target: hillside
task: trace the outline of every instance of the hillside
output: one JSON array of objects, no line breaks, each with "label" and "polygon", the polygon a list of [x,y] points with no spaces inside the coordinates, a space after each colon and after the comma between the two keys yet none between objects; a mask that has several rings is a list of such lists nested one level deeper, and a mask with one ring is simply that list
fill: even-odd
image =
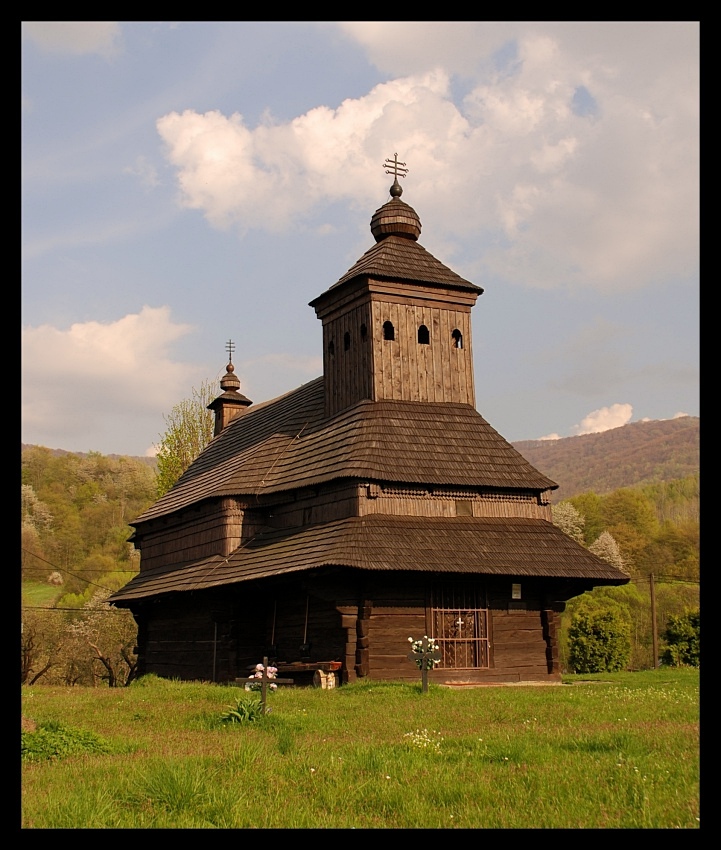
[{"label": "hillside", "polygon": [[554,502],[591,490],[602,495],[618,488],[636,486],[681,478],[698,471],[700,464],[700,418],[691,416],[674,419],[632,423],[600,433],[552,440],[519,441],[513,444],[535,467],[560,485],[553,498]]},{"label": "hillside", "polygon": [[[21,442],[21,453],[31,449],[40,448],[45,448],[54,457],[60,457],[72,454],[81,458],[88,458],[94,453],[90,452],[72,452],[61,449],[52,449],[31,444],[25,444]],[[155,470],[157,466],[157,458],[144,456],[135,456],[115,454],[104,455],[112,460],[117,460],[124,456],[131,460],[146,464]]]}]

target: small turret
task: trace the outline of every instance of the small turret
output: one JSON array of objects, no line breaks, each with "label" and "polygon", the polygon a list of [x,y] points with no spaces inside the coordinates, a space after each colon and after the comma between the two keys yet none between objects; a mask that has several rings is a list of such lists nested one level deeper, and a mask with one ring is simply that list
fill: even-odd
[{"label": "small turret", "polygon": [[223,392],[206,407],[215,413],[214,436],[218,435],[232,420],[243,414],[252,403],[252,401],[239,392],[240,386],[240,380],[234,373],[234,367],[232,363],[232,353],[234,349],[234,343],[229,340],[227,346],[229,361],[226,367],[226,372],[220,380],[220,386]]}]

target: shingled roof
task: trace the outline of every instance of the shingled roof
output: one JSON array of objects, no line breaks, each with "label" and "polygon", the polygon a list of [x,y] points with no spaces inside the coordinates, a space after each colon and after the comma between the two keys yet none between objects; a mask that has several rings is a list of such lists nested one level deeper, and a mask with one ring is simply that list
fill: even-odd
[{"label": "shingled roof", "polygon": [[332,290],[357,277],[366,276],[385,279],[421,281],[425,284],[433,284],[467,290],[480,294],[484,292],[482,288],[466,280],[438,260],[417,242],[397,235],[389,235],[370,248],[328,291]]},{"label": "shingled roof", "polygon": [[468,404],[364,400],[329,419],[324,419],[324,381],[321,377],[279,398],[251,409],[226,427],[186,471],[174,488],[144,513],[133,524],[172,513],[199,501],[220,496],[267,494],[347,478],[423,485],[504,488],[541,491],[558,487],[554,482],[539,472]]},{"label": "shingled roof", "polygon": [[495,575],[513,577],[545,577],[598,580],[604,583],[626,583],[627,576],[576,543],[553,524],[541,519],[469,517],[413,517],[373,514],[294,529],[273,530],[260,534],[226,558],[215,556],[193,563],[143,571],[111,598],[116,603],[162,593],[198,590],[299,571],[335,566],[377,571],[398,571]]}]

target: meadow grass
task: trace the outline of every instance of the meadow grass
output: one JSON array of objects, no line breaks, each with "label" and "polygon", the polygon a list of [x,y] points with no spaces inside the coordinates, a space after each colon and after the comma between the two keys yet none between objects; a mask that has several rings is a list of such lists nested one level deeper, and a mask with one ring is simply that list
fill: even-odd
[{"label": "meadow grass", "polygon": [[419,684],[365,682],[329,691],[283,687],[269,698],[273,713],[253,723],[224,723],[220,716],[238,700],[239,689],[204,683],[183,683],[147,677],[124,689],[67,688],[36,685],[23,690],[23,715],[42,725],[50,722],[101,737],[109,751],[22,763],[22,828],[695,828],[699,826],[699,671],[662,669],[657,671],[567,677],[562,687],[491,687],[457,690],[434,686],[423,695]]},{"label": "meadow grass", "polygon": [[24,605],[35,606],[51,606],[62,593],[62,589],[44,582],[23,581],[22,586],[22,600]]}]

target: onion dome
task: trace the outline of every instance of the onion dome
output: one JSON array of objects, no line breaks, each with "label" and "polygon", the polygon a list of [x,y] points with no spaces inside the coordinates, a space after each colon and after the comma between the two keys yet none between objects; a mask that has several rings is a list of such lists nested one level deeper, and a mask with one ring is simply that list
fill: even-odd
[{"label": "onion dome", "polygon": [[421,231],[421,223],[418,215],[414,209],[400,199],[402,188],[396,179],[390,190],[392,199],[377,210],[372,217],[370,223],[371,231],[377,243],[391,234],[417,241]]},{"label": "onion dome", "polygon": [[226,374],[221,378],[220,383],[221,388],[224,392],[229,391],[238,391],[240,388],[240,380],[234,373],[234,367],[231,361],[226,366]]}]

